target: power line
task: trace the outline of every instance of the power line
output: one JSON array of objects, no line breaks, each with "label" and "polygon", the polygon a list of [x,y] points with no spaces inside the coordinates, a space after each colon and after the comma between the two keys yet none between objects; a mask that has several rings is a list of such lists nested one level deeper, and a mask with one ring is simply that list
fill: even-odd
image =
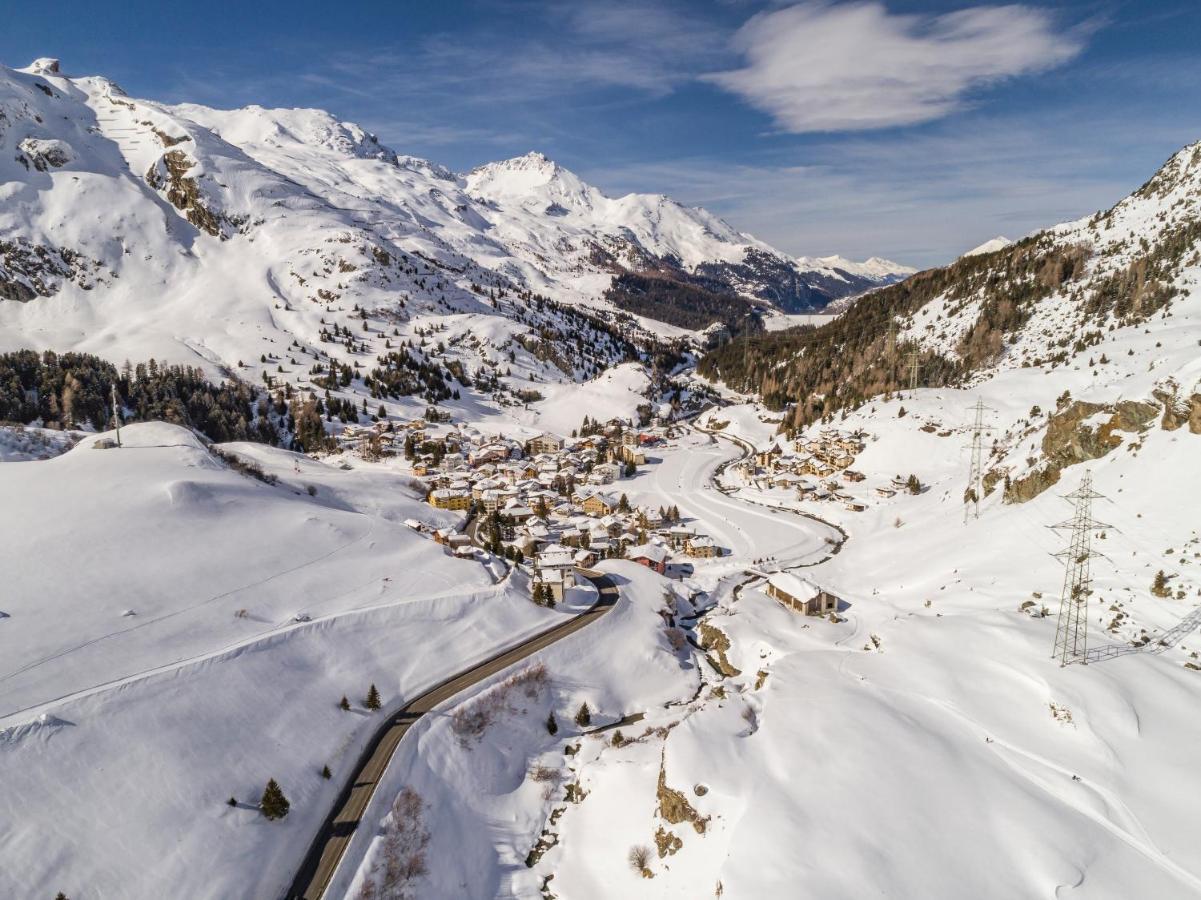
[{"label": "power line", "polygon": [[1091,473],[1086,471],[1079,487],[1065,498],[1075,503],[1073,519],[1050,527],[1072,531],[1069,546],[1055,555],[1065,560],[1065,573],[1052,658],[1058,658],[1062,667],[1076,661],[1087,665],[1088,596],[1092,593],[1091,559],[1099,555],[1092,548],[1092,533],[1107,526],[1092,519],[1092,501],[1103,496],[1092,489]]}]

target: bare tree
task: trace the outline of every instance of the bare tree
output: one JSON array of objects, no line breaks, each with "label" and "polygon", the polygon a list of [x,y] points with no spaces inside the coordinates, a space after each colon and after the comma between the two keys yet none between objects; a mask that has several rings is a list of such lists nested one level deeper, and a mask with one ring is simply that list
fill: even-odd
[{"label": "bare tree", "polygon": [[394,800],[390,816],[384,828],[380,856],[360,890],[359,900],[414,900],[415,882],[427,873],[426,852],[430,839],[430,834],[423,824],[424,801],[416,791],[406,786]]}]

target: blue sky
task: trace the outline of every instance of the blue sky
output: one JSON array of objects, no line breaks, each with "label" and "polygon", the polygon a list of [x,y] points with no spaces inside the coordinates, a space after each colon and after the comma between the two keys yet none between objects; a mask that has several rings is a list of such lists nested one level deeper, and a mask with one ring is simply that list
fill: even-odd
[{"label": "blue sky", "polygon": [[904,0],[781,3],[728,0],[661,3],[510,0],[422,2],[245,2],[100,4],[58,0],[1,9],[0,62],[19,67],[37,56],[59,56],[67,73],[111,76],[134,96],[215,105],[318,106],[363,125],[396,150],[462,169],[538,148],[610,194],[656,190],[717,212],[737,226],[797,255],[884,256],[919,266],[940,263],[999,233],[1012,237],[1107,206],[1142,183],[1175,149],[1201,137],[1201,5],[1192,0],[1076,2],[1013,4]]}]

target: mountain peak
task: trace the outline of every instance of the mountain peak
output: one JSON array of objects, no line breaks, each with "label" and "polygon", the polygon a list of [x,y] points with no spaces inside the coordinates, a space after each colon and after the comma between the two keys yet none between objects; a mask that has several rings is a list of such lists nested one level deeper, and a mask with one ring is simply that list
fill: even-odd
[{"label": "mountain peak", "polygon": [[51,57],[43,57],[35,59],[28,67],[22,70],[30,74],[45,75],[57,75],[61,74],[60,63],[59,59]]},{"label": "mountain peak", "polygon": [[997,236],[966,252],[962,255],[965,257],[988,254],[1002,249],[1013,243],[1013,241],[1003,236]]},{"label": "mountain peak", "polygon": [[541,152],[532,150],[524,155],[481,165],[463,176],[469,192],[494,200],[502,198],[518,199],[527,198],[541,202],[545,201],[562,202],[569,206],[580,204],[589,206],[599,192]]}]

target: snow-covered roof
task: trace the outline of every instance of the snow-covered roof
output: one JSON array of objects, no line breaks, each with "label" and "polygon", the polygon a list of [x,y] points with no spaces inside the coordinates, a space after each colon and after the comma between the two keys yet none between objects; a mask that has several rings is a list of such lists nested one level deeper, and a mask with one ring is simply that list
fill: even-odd
[{"label": "snow-covered roof", "polygon": [[664,547],[654,544],[645,544],[636,546],[630,548],[627,555],[630,559],[634,560],[644,558],[656,563],[665,561],[669,558],[669,553]]},{"label": "snow-covered roof", "polygon": [[768,578],[768,584],[796,599],[805,600],[814,597],[818,592],[818,588],[810,582],[805,579],[793,574],[784,572],[772,573]]}]

